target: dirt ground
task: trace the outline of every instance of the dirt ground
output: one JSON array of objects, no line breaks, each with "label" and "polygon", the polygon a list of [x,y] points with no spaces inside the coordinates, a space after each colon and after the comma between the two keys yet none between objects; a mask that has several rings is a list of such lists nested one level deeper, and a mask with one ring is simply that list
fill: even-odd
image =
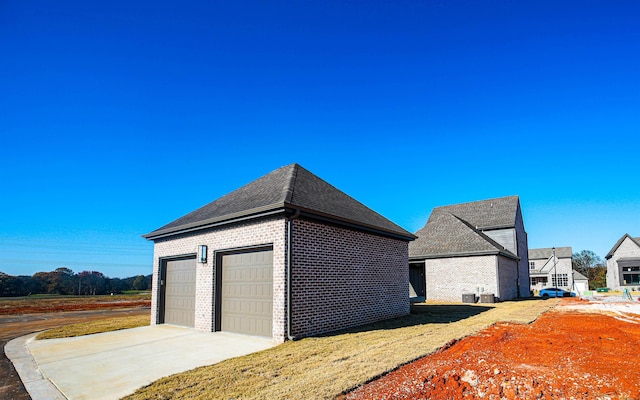
[{"label": "dirt ground", "polygon": [[[16,313],[19,309],[10,310],[6,308],[4,313],[0,313],[0,399],[23,400],[29,400],[30,398],[12,364],[6,357],[4,353],[4,347],[8,341],[27,334],[64,325],[100,319],[113,318],[111,317],[149,314],[148,301],[142,306],[136,305],[134,309],[126,302],[120,303],[118,309],[114,309],[112,303],[102,304],[106,307],[98,307],[94,304],[85,304],[84,311],[36,313],[33,307],[23,313]],[[45,308],[54,310],[57,308],[43,305]],[[74,304],[70,309],[77,309],[79,304]],[[61,310],[66,311],[69,307],[62,306]],[[8,315],[11,311],[14,315]]]},{"label": "dirt ground", "polygon": [[640,303],[605,304],[566,298],[553,310],[544,314],[531,325],[498,324],[475,335],[450,344],[436,353],[406,365],[346,395],[347,399],[468,399],[640,399],[640,362],[638,350],[640,346]]},{"label": "dirt ground", "polygon": [[150,295],[138,296],[127,296],[120,295],[116,296],[87,296],[40,298],[4,298],[0,300],[0,315],[18,315],[40,313],[97,310],[150,307],[151,303]]}]

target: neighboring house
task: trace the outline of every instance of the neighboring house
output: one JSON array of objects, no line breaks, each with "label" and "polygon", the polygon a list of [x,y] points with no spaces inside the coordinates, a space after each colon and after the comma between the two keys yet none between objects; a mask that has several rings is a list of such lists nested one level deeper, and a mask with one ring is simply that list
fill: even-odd
[{"label": "neighboring house", "polygon": [[[547,248],[529,249],[528,254],[530,272],[531,290],[540,290],[547,287],[556,287],[565,289],[570,291],[574,290],[574,283],[572,261],[572,247],[558,247],[556,248]],[[555,259],[554,256],[554,249],[555,251]]]},{"label": "neighboring house", "polygon": [[607,287],[614,290],[622,290],[625,288],[636,288],[640,287],[640,237],[633,238],[629,234],[625,234],[617,242],[606,256],[607,264]]},{"label": "neighboring house", "polygon": [[144,236],[154,242],[154,261],[151,324],[172,324],[192,327],[201,331],[227,331],[270,337],[279,342],[292,338],[314,335],[408,314],[408,242],[415,238],[412,234],[337,189],[297,164],[293,164],[276,170]]},{"label": "neighboring house", "polygon": [[416,233],[417,239],[409,244],[410,276],[410,294],[419,299],[450,301],[461,301],[463,294],[474,293],[478,295],[485,293],[493,293],[500,301],[530,296],[527,249],[527,235],[525,230],[518,196],[506,197],[435,208],[432,212],[425,226]]},{"label": "neighboring house", "polygon": [[579,272],[575,270],[573,270],[573,290],[577,292],[577,293],[581,295],[582,294],[586,291],[589,290],[589,282],[588,277],[585,276]]}]

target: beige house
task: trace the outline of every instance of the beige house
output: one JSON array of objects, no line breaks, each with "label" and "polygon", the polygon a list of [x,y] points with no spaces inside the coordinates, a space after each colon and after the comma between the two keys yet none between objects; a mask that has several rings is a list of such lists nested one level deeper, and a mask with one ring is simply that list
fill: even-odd
[{"label": "beige house", "polygon": [[605,258],[607,263],[607,285],[610,289],[617,290],[640,288],[640,237],[633,238],[628,234],[624,234],[616,243]]},{"label": "beige house", "polygon": [[573,270],[572,265],[572,247],[558,247],[556,248],[549,248],[529,249],[528,253],[531,284],[531,290],[540,290],[547,287],[556,287],[571,291],[575,291]]},{"label": "beige house", "polygon": [[154,242],[154,261],[151,324],[171,324],[192,327],[201,331],[224,331],[270,337],[276,342],[318,334],[409,314],[408,284],[408,242],[415,238],[412,234],[329,184],[296,163],[278,169],[144,236]]},{"label": "beige house", "polygon": [[425,226],[416,233],[417,239],[409,244],[410,278],[410,296],[417,300],[462,301],[464,295],[474,294],[478,296],[485,294],[493,294],[499,300],[507,300],[530,296],[527,236],[525,229],[518,195],[500,198],[440,207],[433,210]]}]

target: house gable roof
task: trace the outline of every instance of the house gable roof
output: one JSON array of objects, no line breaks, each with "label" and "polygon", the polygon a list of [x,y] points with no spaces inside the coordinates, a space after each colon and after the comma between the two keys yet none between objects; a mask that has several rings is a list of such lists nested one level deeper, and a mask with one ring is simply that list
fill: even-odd
[{"label": "house gable roof", "polygon": [[519,196],[509,196],[505,197],[492,199],[438,207],[433,210],[430,218],[441,213],[450,213],[466,221],[478,229],[483,230],[515,227],[517,214],[519,211]]},{"label": "house gable roof", "polygon": [[450,213],[439,213],[430,217],[428,223],[416,233],[417,239],[409,244],[409,257],[414,259],[419,258],[436,258],[462,256],[500,254],[510,258],[517,259],[518,257],[491,238],[462,219]]},{"label": "house gable roof", "polygon": [[610,259],[618,248],[624,241],[627,237],[629,239],[640,248],[640,237],[634,238],[633,238],[627,233],[625,233],[616,243],[605,257],[605,259]]},{"label": "house gable roof", "polygon": [[[528,256],[529,260],[537,260],[544,259],[546,260],[552,257],[553,253],[553,248],[540,248],[536,249],[528,249]],[[555,253],[557,258],[572,258],[572,247],[555,247]]]},{"label": "house gable roof", "polygon": [[184,232],[202,229],[213,226],[290,210],[300,210],[304,215],[323,219],[408,240],[413,240],[415,236],[341,191],[297,164],[292,164],[280,168],[202,207],[142,237],[152,239]]},{"label": "house gable roof", "polygon": [[500,254],[511,258],[518,259],[516,255],[481,231],[486,230],[515,227],[517,216],[520,211],[518,195],[500,198],[434,208],[425,226],[416,233],[417,239],[409,245],[409,257],[413,259],[451,257],[490,254]]},{"label": "house gable roof", "polygon": [[579,272],[575,270],[572,270],[573,276],[573,280],[576,281],[588,281],[588,278]]}]

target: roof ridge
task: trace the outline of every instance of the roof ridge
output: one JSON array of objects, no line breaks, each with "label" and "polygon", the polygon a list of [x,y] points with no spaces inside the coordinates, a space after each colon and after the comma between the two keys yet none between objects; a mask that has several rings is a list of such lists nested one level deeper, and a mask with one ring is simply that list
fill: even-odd
[{"label": "roof ridge", "polygon": [[458,203],[435,207],[434,209],[443,208],[453,207],[457,206],[470,205],[476,203],[485,203],[498,200],[503,200],[507,199],[516,198],[519,200],[519,195],[515,194],[517,195],[512,195],[497,197],[486,199],[471,201],[469,201]]},{"label": "roof ridge", "polygon": [[284,203],[291,203],[294,191],[295,191],[295,186],[297,178],[299,168],[301,168],[299,164],[295,163],[292,164],[291,175],[289,178],[288,183],[285,189],[285,196]]}]

